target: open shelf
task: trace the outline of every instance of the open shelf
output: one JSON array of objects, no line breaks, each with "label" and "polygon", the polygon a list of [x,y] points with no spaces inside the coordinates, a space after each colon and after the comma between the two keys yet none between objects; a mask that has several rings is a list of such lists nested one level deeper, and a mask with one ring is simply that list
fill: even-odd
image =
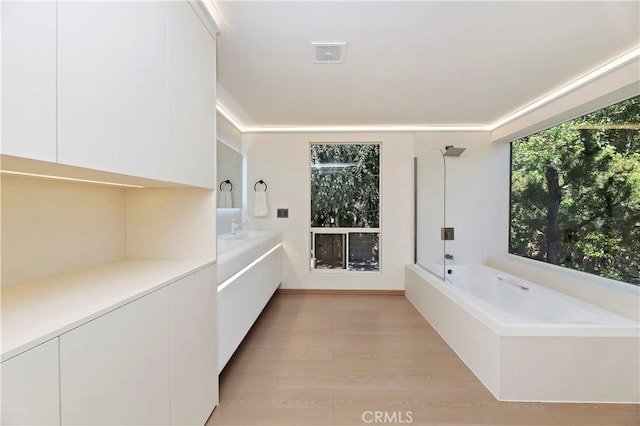
[{"label": "open shelf", "polygon": [[16,176],[3,175],[1,182],[2,206],[2,247],[1,348],[3,361],[166,285],[215,261],[215,192],[207,189],[188,187],[158,187],[135,189]]}]

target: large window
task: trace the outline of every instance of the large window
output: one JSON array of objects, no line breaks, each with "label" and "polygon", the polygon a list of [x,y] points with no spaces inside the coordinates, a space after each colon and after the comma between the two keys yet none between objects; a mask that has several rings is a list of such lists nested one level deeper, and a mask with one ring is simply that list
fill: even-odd
[{"label": "large window", "polygon": [[640,97],[635,97],[527,137],[512,142],[510,253],[531,258],[640,286]]},{"label": "large window", "polygon": [[311,216],[310,220],[311,238],[311,268],[327,270],[379,271],[379,260],[380,148],[380,144],[342,144],[311,144]]}]

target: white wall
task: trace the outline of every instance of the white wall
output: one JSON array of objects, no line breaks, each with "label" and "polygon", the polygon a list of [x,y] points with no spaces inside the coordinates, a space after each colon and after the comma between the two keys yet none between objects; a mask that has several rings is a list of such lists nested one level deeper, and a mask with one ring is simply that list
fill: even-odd
[{"label": "white wall", "polygon": [[[283,231],[283,279],[282,288],[321,289],[404,289],[404,266],[413,262],[413,172],[413,136],[409,134],[382,133],[270,134],[243,134],[243,150],[247,163],[247,178],[246,187],[248,204],[246,212],[250,224],[255,227],[279,229]],[[381,169],[382,178],[381,197],[381,248],[380,253],[381,273],[342,273],[310,271],[310,236],[310,142],[382,142]],[[268,218],[253,218],[254,183],[261,178],[269,185],[267,195],[269,211]],[[289,219],[276,219],[276,208],[289,208]]]},{"label": "white wall", "polygon": [[145,189],[126,189],[126,250],[127,258],[138,259],[216,259],[216,240],[215,191],[196,188],[173,189],[161,188],[149,188]]},{"label": "white wall", "polygon": [[[363,289],[402,288],[402,266],[413,262],[413,198],[412,157],[434,156],[434,148],[444,149],[447,144],[468,148],[460,157],[447,159],[447,225],[455,227],[455,240],[447,243],[446,251],[453,254],[457,263],[484,263],[492,256],[506,255],[508,251],[510,156],[510,141],[640,93],[640,61],[635,61],[491,132],[430,132],[411,134],[378,133],[272,134],[242,134],[242,147],[247,167],[245,217],[254,227],[282,229],[285,249],[283,288],[344,288]],[[382,273],[376,275],[342,274],[325,274],[309,271],[309,142],[334,142],[383,141],[382,228]],[[253,185],[260,178],[268,183],[269,216],[264,219],[253,218]],[[417,220],[429,222],[430,229],[439,229],[442,216],[442,204],[435,199],[433,204],[425,203],[420,209],[425,211]],[[434,175],[432,180],[421,181],[419,190],[431,196],[441,194],[441,181]],[[420,244],[438,247],[438,254],[442,246],[439,235],[420,235]],[[275,211],[277,207],[289,208],[289,219],[275,219]],[[570,286],[563,291],[580,298],[581,291],[572,291]],[[618,300],[617,293],[611,300]]]},{"label": "white wall", "polygon": [[125,209],[125,190],[120,188],[80,183],[74,183],[3,175],[1,179],[2,199],[2,286],[4,287],[73,270],[86,268],[124,259],[126,254]]},{"label": "white wall", "polygon": [[[442,157],[436,148],[444,149],[447,144],[466,148],[460,157],[446,157],[446,205],[447,227],[455,227],[455,240],[446,242],[446,252],[454,255],[456,263],[482,263],[488,255],[506,253],[508,248],[509,172],[509,145],[501,143],[490,143],[488,132],[432,132],[415,134],[415,154],[421,162],[432,165],[435,171],[427,180],[418,175],[418,200],[420,207],[418,221],[423,221],[428,223],[418,237],[418,246],[424,250],[425,257],[437,263],[443,263],[442,251],[443,247],[439,232],[443,220],[442,201]],[[425,174],[430,171],[421,169]]]}]

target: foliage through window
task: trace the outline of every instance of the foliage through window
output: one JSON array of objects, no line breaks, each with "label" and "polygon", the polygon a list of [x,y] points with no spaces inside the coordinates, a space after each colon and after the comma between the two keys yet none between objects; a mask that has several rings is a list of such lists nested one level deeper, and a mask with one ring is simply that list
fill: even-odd
[{"label": "foliage through window", "polygon": [[342,144],[311,144],[311,268],[316,269],[336,269],[366,271],[378,271],[379,264],[380,144]]},{"label": "foliage through window", "polygon": [[619,103],[512,142],[511,187],[510,253],[633,284],[640,285],[640,96]]}]

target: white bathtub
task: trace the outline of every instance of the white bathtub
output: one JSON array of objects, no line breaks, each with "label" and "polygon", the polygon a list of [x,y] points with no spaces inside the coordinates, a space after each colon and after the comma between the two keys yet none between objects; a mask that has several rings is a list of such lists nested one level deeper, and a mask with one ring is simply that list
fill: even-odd
[{"label": "white bathtub", "polygon": [[527,401],[618,402],[640,403],[640,330],[638,322],[483,265],[450,266],[446,282],[417,266],[407,266],[406,283],[406,296],[497,399]]},{"label": "white bathtub", "polygon": [[527,328],[529,332],[547,335],[554,332],[558,335],[561,330],[571,330],[569,335],[575,335],[578,329],[586,335],[609,335],[613,333],[624,336],[638,336],[639,324],[635,321],[547,288],[484,265],[455,266],[446,269],[452,272],[445,277],[455,290],[461,290],[461,296],[467,298],[503,329],[512,327]]}]

